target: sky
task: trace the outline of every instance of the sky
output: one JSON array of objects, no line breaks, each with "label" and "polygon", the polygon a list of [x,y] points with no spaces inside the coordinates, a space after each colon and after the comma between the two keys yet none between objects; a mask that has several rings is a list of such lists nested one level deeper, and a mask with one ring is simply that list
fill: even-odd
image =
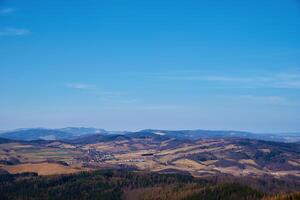
[{"label": "sky", "polygon": [[96,0],[0,0],[0,130],[30,127],[41,127],[54,128],[72,126],[96,127],[111,130],[168,129],[185,129],[244,130],[256,132],[300,132],[300,0],[294,0],[209,0],[112,0],[108,1]]}]

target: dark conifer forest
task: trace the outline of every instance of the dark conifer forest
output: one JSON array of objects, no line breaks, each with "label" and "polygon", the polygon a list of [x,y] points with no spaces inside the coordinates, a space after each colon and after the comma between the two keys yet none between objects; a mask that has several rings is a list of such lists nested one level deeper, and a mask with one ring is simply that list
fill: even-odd
[{"label": "dark conifer forest", "polygon": [[[102,170],[93,172],[84,172],[70,175],[40,176],[34,173],[29,173],[13,175],[9,174],[2,174],[0,177],[0,200],[20,200],[24,199],[31,200],[54,200],[58,199],[73,200],[87,200],[106,199],[104,200],[133,199],[158,199],[162,200],[166,199],[198,200],[198,199],[213,200],[217,199],[222,200],[229,200],[233,199],[242,200],[255,200],[264,199],[268,200],[295,199],[299,199],[299,194],[277,195],[271,192],[267,192],[247,186],[240,181],[223,181],[215,179],[199,179],[188,175],[174,174],[164,174],[140,172],[133,172],[122,170]],[[256,184],[257,188],[263,188],[264,182],[252,181],[252,185]]]}]

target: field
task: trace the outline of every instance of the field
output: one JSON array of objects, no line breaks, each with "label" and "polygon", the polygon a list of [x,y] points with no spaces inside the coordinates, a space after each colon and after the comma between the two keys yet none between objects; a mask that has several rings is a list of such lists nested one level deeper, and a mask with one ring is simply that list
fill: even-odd
[{"label": "field", "polygon": [[11,142],[0,144],[0,153],[1,169],[5,170],[11,173],[32,172],[36,172],[40,175],[60,174],[71,173],[88,170],[93,170],[107,168],[128,168],[145,171],[164,172],[179,171],[189,173],[195,177],[204,177],[213,175],[224,174],[236,176],[254,177],[267,175],[279,178],[292,177],[296,179],[300,178],[300,152],[299,147],[292,144],[267,142],[255,140],[237,139],[204,139],[193,141],[179,141],[173,138],[138,138],[140,137],[128,138],[118,137],[113,139],[84,144],[80,143],[68,143],[59,141],[25,142]]},{"label": "field", "polygon": [[80,168],[74,168],[69,166],[65,166],[60,164],[54,163],[49,163],[46,162],[42,163],[31,163],[12,165],[6,165],[1,168],[13,174],[29,172],[34,172],[40,175],[44,175],[63,174],[67,174],[74,173],[84,170]]}]

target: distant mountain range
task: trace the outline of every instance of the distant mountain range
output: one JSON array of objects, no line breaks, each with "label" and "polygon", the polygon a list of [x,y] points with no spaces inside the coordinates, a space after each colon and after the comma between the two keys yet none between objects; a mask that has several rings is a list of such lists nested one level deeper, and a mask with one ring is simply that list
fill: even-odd
[{"label": "distant mountain range", "polygon": [[66,127],[68,128],[55,129],[35,128],[23,129],[19,129],[11,131],[5,132],[0,133],[0,137],[9,139],[18,140],[23,140],[27,141],[34,140],[67,140],[74,139],[80,137],[84,135],[107,134],[106,130],[93,128],[75,127]]},{"label": "distant mountain range", "polygon": [[280,133],[276,134],[268,133],[254,133],[243,131],[239,131],[211,130],[180,130],[176,131],[160,130],[154,130],[148,129],[150,130],[143,130],[139,132],[150,132],[155,134],[185,139],[190,139],[195,140],[203,138],[239,138],[256,139],[269,141],[288,142],[296,142],[300,141],[300,133]]},{"label": "distant mountain range", "polygon": [[80,127],[65,127],[67,128],[54,129],[38,128],[18,129],[11,131],[6,131],[0,132],[0,137],[8,139],[29,141],[32,140],[60,140],[64,141],[79,140],[85,141],[107,139],[111,137],[125,136],[128,137],[151,137],[164,139],[171,138],[190,140],[195,140],[209,138],[239,138],[256,139],[269,141],[288,142],[300,142],[300,133],[287,133],[277,134],[255,133],[240,131],[211,130],[162,130],[148,129],[135,132],[123,131],[108,131],[103,129]]}]

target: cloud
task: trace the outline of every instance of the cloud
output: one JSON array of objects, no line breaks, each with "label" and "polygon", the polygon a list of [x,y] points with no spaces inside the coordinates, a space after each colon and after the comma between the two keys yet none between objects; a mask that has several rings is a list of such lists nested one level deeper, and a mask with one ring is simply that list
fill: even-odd
[{"label": "cloud", "polygon": [[248,100],[252,102],[256,102],[269,104],[284,105],[290,105],[291,103],[287,98],[280,96],[264,96],[248,95],[240,95],[239,98],[244,100]]},{"label": "cloud", "polygon": [[283,74],[276,74],[273,78],[273,80],[271,80],[274,87],[283,88],[293,88],[300,89],[300,73],[295,73],[291,74],[285,73],[281,73]]},{"label": "cloud", "polygon": [[31,31],[27,29],[17,28],[5,28],[7,29],[0,30],[0,36],[22,36],[31,34]]},{"label": "cloud", "polygon": [[214,81],[231,82],[247,82],[251,80],[252,79],[247,78],[237,77],[226,76],[214,75],[205,76],[201,75],[200,76],[194,75],[184,75],[180,76],[160,76],[160,78],[166,78],[164,79],[174,80],[191,81],[195,80],[202,81]]},{"label": "cloud", "polygon": [[238,76],[216,75],[177,75],[168,75],[158,76],[158,78],[167,80],[186,81],[197,81],[206,82],[217,85],[220,85],[225,88],[229,86],[231,88],[266,88],[289,89],[300,89],[300,74],[298,70],[296,73],[280,73],[268,74],[260,76]]},{"label": "cloud", "polygon": [[178,110],[186,108],[187,107],[176,105],[120,105],[116,106],[114,106],[106,107],[113,110],[132,110],[151,111],[156,110],[154,111],[161,110]]},{"label": "cloud", "polygon": [[16,11],[16,9],[12,8],[4,8],[0,9],[0,14],[8,14],[12,13]]},{"label": "cloud", "polygon": [[90,84],[82,83],[69,83],[65,85],[67,86],[66,87],[74,89],[85,90],[95,88],[95,86]]}]

